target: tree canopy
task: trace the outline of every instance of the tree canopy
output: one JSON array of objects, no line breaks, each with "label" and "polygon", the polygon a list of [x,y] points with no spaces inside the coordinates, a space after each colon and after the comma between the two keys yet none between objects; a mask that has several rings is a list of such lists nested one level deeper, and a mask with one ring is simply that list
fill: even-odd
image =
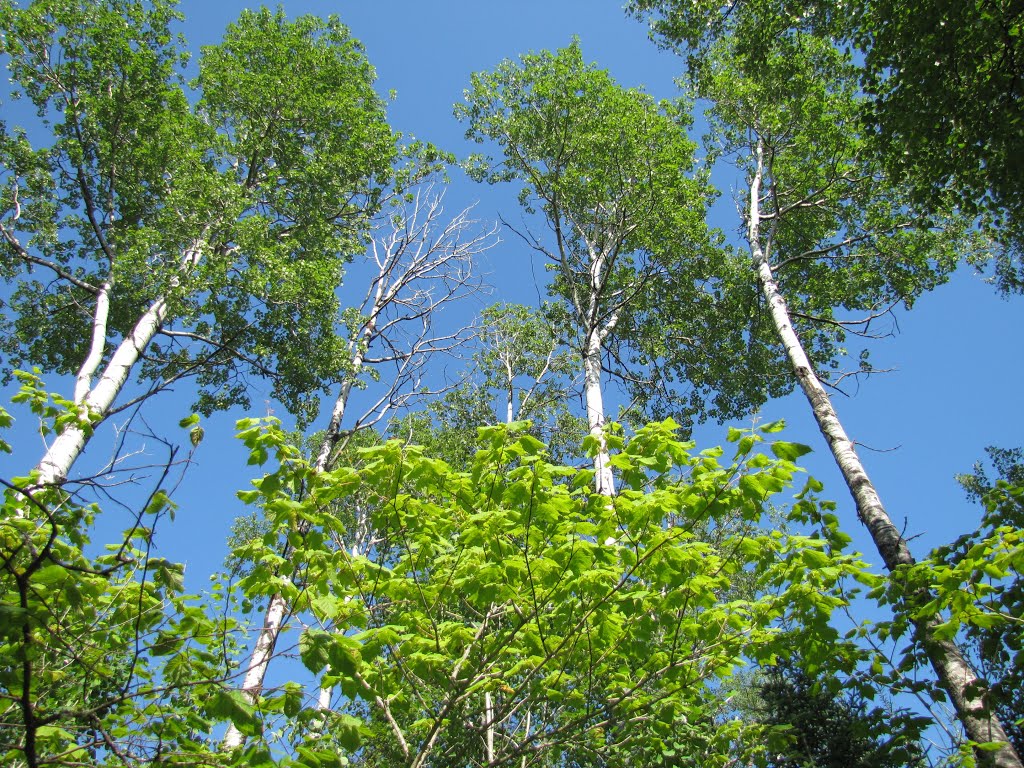
[{"label": "tree canopy", "polygon": [[388,175],[395,144],[365,56],[340,22],[306,18],[293,22],[267,10],[247,13],[228,29],[223,43],[203,50],[194,89],[185,84],[177,66],[187,57],[170,26],[176,18],[172,3],[158,2],[145,9],[125,2],[75,4],[34,3],[20,9],[5,3],[2,50],[16,90],[51,128],[50,135],[4,124],[2,131],[4,277],[18,282],[5,301],[3,346],[7,368],[38,365],[52,372],[79,376],[85,391],[125,340],[143,349],[134,376],[156,391],[186,376],[198,379],[197,402],[202,412],[248,401],[248,375],[269,376],[275,397],[307,418],[315,413],[315,394],[334,378],[341,352],[332,324],[343,265],[365,239],[378,188]]}]

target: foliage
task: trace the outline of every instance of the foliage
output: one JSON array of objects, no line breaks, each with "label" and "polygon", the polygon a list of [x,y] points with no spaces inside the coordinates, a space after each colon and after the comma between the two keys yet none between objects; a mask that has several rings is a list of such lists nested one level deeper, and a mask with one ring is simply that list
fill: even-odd
[{"label": "foliage", "polygon": [[[0,480],[0,760],[11,765],[450,766],[913,764],[919,757],[909,744],[874,736],[922,724],[884,720],[865,701],[876,685],[898,683],[925,654],[916,636],[889,676],[859,640],[897,641],[924,625],[939,639],[965,635],[994,681],[992,708],[1007,721],[1021,717],[1020,573],[1023,565],[1020,454],[996,454],[999,481],[979,473],[966,482],[987,509],[980,529],[887,580],[847,552],[832,506],[810,478],[794,493],[798,460],[808,449],[776,438],[781,424],[729,432],[730,457],[720,447],[697,452],[673,420],[627,429],[603,424],[601,372],[616,374],[638,406],[627,414],[632,428],[653,413],[681,421],[743,414],[791,386],[747,260],[705,223],[714,193],[688,136],[690,103],[660,103],[585,62],[579,44],[502,63],[476,76],[457,111],[471,137],[490,152],[467,163],[478,180],[521,183],[523,208],[550,231],[517,233],[549,262],[553,303],[539,311],[503,304],[486,311],[467,384],[410,416],[387,442],[371,426],[424,390],[424,354],[448,350],[464,340],[432,325],[432,312],[477,287],[469,261],[491,242],[469,232],[468,211],[440,227],[441,195],[413,186],[426,180],[448,157],[430,146],[397,147],[362,48],[336,18],[288,20],[283,11],[244,12],[221,42],[202,50],[194,83],[184,82],[185,43],[173,34],[173,0],[0,0],[0,53],[11,82],[2,97],[29,107],[0,121],[0,299],[2,364],[23,385],[15,399],[37,417],[50,446],[79,435],[83,443],[116,410],[189,377],[199,411],[248,404],[249,377],[269,379],[272,398],[297,414],[301,428],[315,416],[319,392],[337,385],[341,393],[320,457],[274,420],[242,420],[239,435],[262,474],[241,497],[253,512],[228,543],[230,575],[213,576],[211,595],[184,594],[183,566],[159,556],[154,544],[173,513],[172,452],[151,488],[110,491],[111,501],[130,511],[128,531],[116,533],[111,514],[61,483],[67,470]],[[878,102],[858,93],[859,62],[834,44],[850,34],[850,14],[806,0],[632,2],[657,15],[654,28],[688,54],[693,95],[711,100],[709,162],[727,156],[764,185],[762,246],[814,358],[832,363],[842,353],[851,312],[909,305],[966,253],[986,258],[985,239],[944,218],[947,191],[965,213],[986,216],[1015,237],[1018,9],[967,2],[938,19],[980,16],[979,32],[949,42],[957,66],[993,49],[1004,58],[935,84],[905,53],[885,49],[918,32],[906,10],[877,3],[852,21],[877,26],[864,37]],[[927,113],[885,111],[917,87],[922,109],[944,88],[975,87],[991,114],[1010,116],[989,132],[971,116],[935,120],[946,156],[896,158],[881,166],[870,141],[886,142]],[[248,631],[237,622],[267,598],[284,599],[284,638],[271,640],[275,674],[238,692]],[[896,610],[895,620],[839,636],[831,616],[862,586]],[[339,313],[337,289],[350,255],[366,249],[371,277],[364,304]],[[730,693],[743,685],[744,669],[771,669],[760,693],[771,708],[761,720],[744,720]],[[583,360],[587,410],[599,411],[601,430],[584,428],[570,406],[575,354]],[[614,496],[593,489],[595,472],[565,465],[586,453],[606,456],[621,491]],[[34,363],[50,374],[75,376],[75,396],[49,394],[37,374],[15,372]],[[380,385],[364,415],[344,411],[352,387]],[[106,383],[133,396],[97,407],[85,395]],[[179,423],[194,448],[204,439],[197,414]],[[238,750],[223,749],[226,726],[247,737]],[[317,688],[340,691],[329,709],[316,704]],[[1001,275],[1005,288],[1019,285],[1012,261]],[[877,106],[874,135],[858,121]]]},{"label": "foliage", "polygon": [[14,85],[8,97],[27,99],[37,111],[39,122],[22,128],[0,123],[0,242],[5,254],[3,276],[15,284],[3,317],[3,350],[9,367],[36,363],[49,371],[89,376],[132,331],[145,309],[165,314],[138,374],[157,389],[185,376],[197,376],[201,411],[247,402],[246,374],[268,376],[275,396],[307,418],[316,412],[313,394],[332,381],[342,347],[334,332],[342,264],[365,237],[368,216],[375,208],[377,177],[387,177],[395,145],[363,51],[336,19],[286,21],[282,12],[246,12],[228,29],[223,43],[203,49],[197,81],[187,88],[177,68],[187,59],[170,25],[179,17],[168,0],[53,3],[39,1],[20,7],[5,1],[0,16],[0,49]]},{"label": "foliage", "polygon": [[[823,10],[808,2],[799,14],[788,3],[764,1],[744,5],[723,16],[705,4],[639,3],[645,7],[658,6],[660,13],[651,23],[664,41],[693,56],[689,82],[697,95],[710,101],[708,147],[714,156],[733,157],[750,180],[756,171],[759,146],[762,154],[762,184],[767,195],[759,202],[763,224],[760,244],[809,356],[823,369],[838,369],[848,333],[873,336],[882,316],[899,302],[910,307],[918,296],[942,283],[960,259],[990,256],[989,242],[966,232],[967,223],[938,209],[927,219],[914,211],[910,197],[879,166],[860,122],[865,100],[858,90],[859,71],[851,56],[836,46],[838,28]],[[753,332],[775,336],[768,324],[751,321]],[[872,370],[863,355],[860,369]]]},{"label": "foliage", "polygon": [[854,3],[854,38],[864,55],[865,87],[872,97],[868,116],[881,152],[894,175],[910,187],[918,201],[932,209],[942,206],[951,192],[959,208],[971,216],[980,215],[984,223],[1013,248],[997,262],[995,278],[1001,291],[1023,290],[1021,257],[1024,240],[1024,195],[1022,153],[1024,146],[1024,97],[1020,74],[1024,70],[1023,9],[1019,3],[939,0],[895,1]]},{"label": "foliage", "polygon": [[[102,764],[109,760],[122,764],[196,764],[209,750],[208,735],[225,718],[220,702],[235,701],[224,684],[230,670],[235,621],[183,593],[183,565],[159,557],[153,549],[154,537],[176,508],[159,482],[143,500],[129,529],[102,548],[93,544],[89,532],[104,517],[96,505],[83,505],[63,491],[35,486],[31,477],[1,480],[4,490],[0,521],[0,754],[5,765]],[[30,403],[50,427],[68,412],[45,396],[38,380],[28,376],[17,400]],[[0,426],[10,426],[10,415],[0,409]]]},{"label": "foliage", "polygon": [[861,103],[856,120],[868,130],[870,150],[922,215],[944,216],[953,207],[1004,245],[977,255],[976,265],[994,264],[996,285],[1004,292],[1021,290],[1022,195],[1020,170],[1022,107],[1020,81],[1022,54],[1020,28],[1022,10],[1019,4],[976,1],[934,0],[833,3],[810,0],[762,0],[722,3],[708,1],[631,0],[626,8],[649,21],[651,33],[659,43],[684,53],[691,76],[703,69],[713,42],[733,33],[742,42],[738,52],[749,72],[758,69],[779,43],[796,34],[831,40],[840,50],[858,49],[856,81],[868,96]]},{"label": "foliage", "polygon": [[461,469],[468,466],[476,449],[476,431],[479,426],[529,420],[531,434],[546,443],[555,461],[565,461],[576,452],[586,430],[585,422],[572,414],[569,404],[573,394],[572,375],[575,367],[570,354],[560,345],[544,309],[534,310],[522,305],[495,304],[482,313],[472,349],[469,376],[439,398],[427,403],[425,407],[398,420],[388,429],[391,435],[426,448],[428,454]]},{"label": "foliage", "polygon": [[962,593],[974,604],[963,620],[962,631],[982,674],[991,683],[990,700],[1018,753],[1024,752],[1024,629],[1021,619],[1024,614],[1024,540],[1020,537],[1024,524],[1024,457],[1020,449],[988,448],[987,452],[997,474],[996,480],[990,480],[983,465],[976,465],[974,473],[958,477],[970,499],[983,505],[984,513],[977,529],[932,553],[941,574],[963,574],[949,586]]},{"label": "foliage", "polygon": [[765,670],[757,685],[760,702],[758,715],[763,723],[781,728],[769,750],[768,764],[777,768],[801,768],[808,765],[817,768],[899,768],[926,765],[917,737],[927,719],[913,718],[905,711],[893,712],[881,707],[873,707],[854,690],[835,690],[821,682],[821,675],[811,675],[799,665],[799,659],[792,659]]},{"label": "foliage", "polygon": [[[927,658],[928,649],[911,630],[913,622],[932,617],[942,617],[930,626],[933,638],[948,641],[960,634],[961,642],[987,687],[986,702],[993,714],[999,718],[1014,749],[1019,750],[1022,710],[1020,678],[1021,642],[1021,575],[1024,570],[1024,529],[1022,525],[1019,450],[989,449],[997,470],[1003,477],[992,483],[981,466],[976,467],[975,474],[959,478],[970,496],[983,504],[986,510],[977,529],[934,551],[929,558],[898,570],[888,582],[869,594],[894,608],[894,620],[876,625],[878,638],[896,640],[909,637],[894,672],[905,678],[890,677],[886,681],[895,688],[903,686],[940,702],[947,700],[944,692],[908,679],[913,669]],[[917,600],[911,611],[906,610],[907,595],[923,595],[927,589],[928,600]]]},{"label": "foliage", "polygon": [[[836,47],[843,26],[827,15],[816,14],[814,3],[757,0],[720,8],[699,1],[690,8],[675,2],[639,4],[667,14],[669,44],[683,46],[690,55],[690,81],[697,95],[710,98],[713,135],[746,172],[749,189],[746,228],[751,256],[778,336],[792,360],[792,374],[799,379],[857,504],[857,510],[893,577],[889,590],[879,589],[896,614],[889,637],[898,638],[913,627],[915,637],[898,670],[909,676],[919,663],[929,662],[956,705],[958,716],[974,743],[1002,742],[998,723],[983,710],[984,683],[974,684],[972,671],[951,638],[973,609],[971,598],[961,589],[963,573],[947,573],[931,564],[915,564],[903,538],[885,511],[814,372],[822,366],[837,368],[843,335],[851,330],[869,336],[874,322],[900,302],[909,307],[919,293],[940,283],[961,258],[988,254],[988,239],[971,230],[970,221],[937,210],[931,218],[922,218],[910,198],[883,169],[860,124],[865,101],[858,91],[858,71],[850,54]],[[1012,749],[992,743],[999,764],[1020,765]],[[862,354],[860,371],[872,371]],[[912,682],[918,693],[927,686]],[[865,314],[850,319],[850,310]]]},{"label": "foliage", "polygon": [[709,413],[720,418],[741,416],[762,400],[759,383],[751,394],[744,387],[753,380],[718,366],[721,348],[747,349],[743,327],[727,321],[730,305],[717,302],[719,287],[731,274],[726,256],[706,226],[704,214],[714,194],[703,171],[697,169],[693,143],[685,134],[690,121],[684,105],[660,103],[641,91],[619,87],[605,71],[585,62],[578,40],[563,50],[522,56],[518,62],[504,61],[493,72],[474,74],[463,104],[456,105],[456,115],[468,124],[467,139],[498,144],[502,158],[479,155],[470,160],[471,175],[490,182],[523,182],[519,201],[529,213],[540,212],[551,235],[546,240],[524,233],[527,243],[546,258],[553,277],[549,291],[563,309],[552,317],[560,337],[594,366],[600,365],[622,381],[642,413],[688,418]]},{"label": "foliage", "polygon": [[485,310],[481,316],[480,348],[474,357],[474,367],[484,375],[484,387],[500,392],[505,402],[505,422],[520,421],[547,423],[554,412],[567,410],[571,377],[574,367],[567,352],[560,346],[551,323],[549,307],[536,310],[520,305],[497,304]]},{"label": "foliage", "polygon": [[[241,585],[251,600],[283,587],[296,608],[308,616],[299,644],[304,664],[327,684],[338,686],[361,721],[350,736],[365,738],[367,763],[397,754],[404,765],[462,765],[482,754],[484,694],[491,694],[502,763],[541,751],[556,763],[600,754],[647,754],[654,760],[685,732],[684,748],[709,763],[736,738],[737,722],[707,720],[701,713],[713,710],[714,686],[747,659],[766,660],[801,649],[812,656],[833,652],[829,613],[844,602],[838,583],[848,575],[875,585],[856,558],[840,552],[846,540],[813,498],[813,481],[799,497],[790,514],[823,527],[813,534],[724,535],[713,546],[693,535],[698,526],[713,527],[727,517],[760,520],[769,498],[790,484],[802,446],[778,441],[767,444],[775,458],[755,450],[763,434],[732,431],[738,450],[732,463],[719,464],[720,448],[695,455],[674,437],[674,423],[649,425],[612,456],[625,487],[612,503],[588,489],[593,474],[548,463],[543,445],[515,425],[483,428],[470,471],[460,472],[396,440],[364,451],[364,465],[314,474],[273,422],[245,421],[239,425],[254,462],[279,462],[241,498],[262,506],[295,545],[287,555],[254,544],[246,557],[258,565]],[[326,545],[344,532],[331,506],[364,491],[377,496],[370,506],[378,541],[372,551],[356,555]],[[723,597],[740,572],[756,582],[756,597]],[[777,627],[784,620],[802,631],[785,634]],[[685,728],[686,722],[705,723],[697,732]],[[293,574],[287,587],[276,574]]]}]

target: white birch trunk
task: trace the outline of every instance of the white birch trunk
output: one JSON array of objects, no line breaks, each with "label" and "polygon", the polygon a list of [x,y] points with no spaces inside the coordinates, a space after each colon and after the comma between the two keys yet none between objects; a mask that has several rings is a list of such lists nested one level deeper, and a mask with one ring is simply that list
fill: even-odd
[{"label": "white birch trunk", "polygon": [[[524,731],[525,729],[525,737],[523,741],[524,744],[528,743],[530,739],[531,721],[531,711],[529,708],[526,714]],[[521,759],[521,768],[527,768],[527,755],[524,753]]]},{"label": "white birch trunk", "polygon": [[[265,615],[264,624],[260,631],[242,686],[242,693],[250,703],[254,703],[263,687],[266,671],[273,654],[275,646],[288,611],[287,602],[279,592],[272,596]],[[232,723],[227,730],[222,742],[222,747],[227,751],[243,745],[244,736]]]},{"label": "white birch trunk", "polygon": [[511,386],[510,386],[507,392],[506,407],[506,424],[510,424],[513,422],[515,413],[514,410],[514,392]]},{"label": "white birch trunk", "polygon": [[[441,212],[440,197],[422,198],[417,194],[412,213],[383,244],[383,253],[378,252],[378,240],[371,244],[378,271],[368,290],[363,307],[369,306],[368,317],[350,345],[351,370],[342,383],[322,445],[313,466],[315,472],[327,471],[341,434],[341,429],[354,380],[367,363],[366,353],[372,342],[398,321],[384,318],[387,307],[396,305],[403,308],[411,320],[419,319],[458,294],[457,287],[469,285],[470,271],[459,270],[443,277],[448,294],[435,302],[429,290],[417,290],[404,297],[400,294],[417,280],[440,280],[447,265],[458,265],[475,253],[486,249],[486,235],[461,239],[462,230],[469,225],[466,209],[436,235],[431,234],[433,221]],[[255,703],[262,688],[275,645],[287,619],[288,608],[282,596],[276,593],[271,601],[244,678],[243,693],[250,702]],[[357,522],[353,546],[353,557],[373,545],[369,518],[364,515]],[[233,725],[228,728],[221,745],[226,751],[240,746],[245,739]],[[321,709],[329,709],[332,692],[330,688],[322,688],[317,701]],[[396,731],[405,753],[409,750],[396,726]],[[392,720],[385,704],[378,700],[388,718]]]},{"label": "white birch trunk", "polygon": [[[255,704],[261,691],[277,641],[283,629],[288,610],[287,602],[280,593],[275,593],[270,601],[251,656],[241,689],[248,703]],[[371,313],[353,345],[352,372],[343,382],[334,406],[328,427],[314,466],[315,471],[321,472],[327,469],[340,432],[352,386],[352,381],[362,368],[367,343],[374,333],[380,309],[382,290],[378,288],[375,304]],[[243,745],[244,735],[231,723],[225,733],[221,745],[223,750],[232,750]],[[332,688],[322,688],[317,696],[319,709],[329,709],[332,692]]]},{"label": "white birch trunk", "polygon": [[[760,244],[760,213],[759,204],[763,167],[761,144],[757,148],[757,169],[751,182],[748,227],[748,240],[759,283],[776,329],[788,356],[795,375],[811,407],[820,430],[825,438],[855,502],[859,518],[865,524],[888,571],[915,563],[904,539],[888,515],[877,492],[842,425],[793,327],[785,301],[778,288],[767,257]],[[969,739],[976,742],[1001,742],[1004,746],[996,752],[980,755],[983,765],[989,761],[999,768],[1022,768],[1021,760],[1011,745],[997,716],[985,711],[984,692],[986,688],[954,642],[934,639],[932,630],[939,622],[937,616],[915,622],[940,684],[950,697]],[[918,596],[907,595],[908,602],[915,603]]]},{"label": "white birch trunk", "polygon": [[613,497],[615,493],[614,481],[605,433],[605,416],[601,386],[601,340],[596,330],[589,334],[584,360],[584,391],[590,435],[598,441],[599,449],[594,459],[595,477],[595,489],[597,493]]},{"label": "white birch trunk", "polygon": [[485,743],[485,765],[490,765],[494,760],[494,720],[492,698],[490,692],[484,692],[484,725],[486,730]]},{"label": "white birch trunk", "polygon": [[[92,387],[92,380],[102,358],[106,340],[110,285],[107,281],[97,295],[89,352],[78,373],[75,388],[75,403],[86,409],[86,413],[104,417],[125,385],[132,370],[146,348],[158,332],[167,314],[168,306],[165,298],[159,298],[140,316],[129,335],[118,346],[96,384]],[[85,430],[73,424],[65,428],[49,447],[37,466],[38,482],[42,485],[62,484],[66,480],[72,466],[81,454],[87,441]],[[198,243],[182,255],[181,273],[186,274],[194,268],[201,256],[201,247]]]},{"label": "white birch trunk", "polygon": [[[76,403],[87,409],[87,413],[105,415],[124,386],[132,369],[157,332],[166,315],[167,305],[165,299],[159,299],[151,305],[138,321],[130,334],[118,347],[96,385],[80,400],[76,399]],[[66,427],[49,447],[36,468],[39,472],[38,481],[41,485],[63,484],[86,444],[86,433],[80,426],[73,424]],[[81,378],[76,386],[77,394]]]},{"label": "white birch trunk", "polygon": [[96,297],[90,349],[85,360],[80,368],[76,381],[74,396],[74,402],[81,405],[92,387],[92,380],[101,362],[106,343],[106,337],[109,313],[111,284],[108,279],[102,286]]},{"label": "white birch trunk", "polygon": [[584,391],[590,435],[597,440],[599,448],[594,460],[596,492],[610,497],[615,495],[614,478],[612,473],[605,431],[605,414],[601,384],[602,360],[602,343],[614,326],[615,320],[611,320],[604,328],[600,328],[598,320],[609,267],[607,255],[588,241],[587,245],[590,256],[589,268],[590,294],[585,322],[586,330],[586,346],[584,352]]}]

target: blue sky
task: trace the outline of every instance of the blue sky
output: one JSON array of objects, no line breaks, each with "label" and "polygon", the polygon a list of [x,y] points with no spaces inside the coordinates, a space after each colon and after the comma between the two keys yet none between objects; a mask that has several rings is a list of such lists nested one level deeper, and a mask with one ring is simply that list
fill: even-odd
[{"label": "blue sky", "polygon": [[[1015,395],[1021,376],[1020,299],[1003,300],[967,269],[946,286],[921,298],[912,312],[898,314],[899,335],[872,344],[877,367],[895,369],[862,382],[855,396],[835,400],[848,432],[863,446],[861,453],[895,522],[914,538],[912,548],[918,555],[973,528],[979,511],[966,503],[952,476],[970,469],[988,444],[1011,447],[1021,444],[1024,421]],[[389,112],[394,127],[462,155],[472,150],[451,112],[471,74],[528,51],[565,46],[578,35],[586,58],[608,68],[623,86],[644,86],[657,98],[673,98],[680,61],[649,43],[644,25],[625,16],[617,3],[592,0],[532,0],[510,3],[447,1],[430,3],[399,0],[387,3],[349,2],[285,2],[287,14],[338,14],[364,44],[377,73],[380,92],[398,92]],[[207,437],[176,498],[181,506],[175,524],[165,530],[159,544],[163,556],[189,562],[189,588],[203,589],[206,575],[220,564],[230,521],[244,510],[233,494],[251,478],[242,447],[229,438],[235,418],[265,413],[259,396],[255,396],[255,413],[219,414],[205,423]],[[765,421],[786,418],[788,439],[810,444],[816,451],[803,462],[826,486],[826,494],[839,501],[840,520],[873,562],[878,561],[854,516],[853,506],[801,395],[766,404],[759,417]],[[493,300],[533,303],[537,294],[528,252],[510,232],[481,265],[497,289],[471,313]],[[449,193],[450,211],[478,200],[476,215],[488,221],[519,216],[514,189],[475,185],[455,169]],[[218,40],[226,24],[237,16],[245,3],[186,0],[179,5],[187,20],[183,28],[193,50]],[[16,474],[38,459],[38,438],[31,437],[30,419],[22,418],[17,456],[3,461],[0,468]],[[149,411],[156,431],[186,414],[184,398],[163,400]],[[726,188],[713,223],[731,233],[738,223]],[[702,448],[723,441],[726,428],[711,424],[696,432]],[[100,463],[112,438],[106,435],[87,460]]]}]

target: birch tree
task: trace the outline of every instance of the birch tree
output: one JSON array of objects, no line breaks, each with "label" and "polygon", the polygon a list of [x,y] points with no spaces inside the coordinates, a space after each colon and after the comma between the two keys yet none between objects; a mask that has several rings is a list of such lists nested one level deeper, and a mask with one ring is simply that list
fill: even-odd
[{"label": "birch tree", "polygon": [[[314,472],[327,472],[349,434],[375,425],[390,411],[398,410],[412,398],[426,396],[422,385],[424,364],[463,343],[468,332],[461,326],[446,330],[439,315],[452,304],[476,292],[481,286],[474,269],[474,259],[497,242],[495,231],[480,228],[468,208],[445,220],[442,194],[426,183],[411,191],[402,189],[384,207],[379,230],[370,242],[363,266],[367,276],[365,294],[359,303],[343,313],[348,329],[347,358],[340,375],[342,380],[321,445],[311,465]],[[290,614],[295,595],[289,590],[272,593],[240,688],[249,701],[257,700],[279,637]],[[373,529],[365,511],[353,518],[342,545],[356,557],[373,547]],[[349,408],[354,387],[364,386],[367,379],[384,382],[354,418]],[[227,751],[239,747],[244,739],[242,733],[232,725],[221,744]],[[325,686],[320,697],[322,708],[330,707],[331,686]]]},{"label": "birch tree", "polygon": [[474,362],[484,375],[483,386],[498,392],[503,406],[498,412],[505,424],[532,419],[559,405],[564,405],[566,398],[564,377],[570,370],[570,364],[543,310],[535,311],[523,305],[494,305],[484,312],[481,318],[480,340],[481,348]]},{"label": "birch tree", "polygon": [[248,376],[267,377],[274,395],[306,421],[315,414],[317,392],[336,379],[344,346],[335,336],[336,292],[347,256],[360,244],[377,201],[375,176],[388,173],[395,145],[362,50],[337,20],[300,19],[289,24],[281,13],[247,12],[228,29],[223,43],[203,51],[195,91],[190,92],[177,70],[187,57],[169,26],[179,17],[165,0],[141,4],[111,0],[99,3],[4,3],[0,12],[0,46],[13,86],[8,98],[24,97],[34,106],[41,121],[22,128],[0,124],[0,245],[4,254],[3,276],[13,284],[2,323],[6,370],[31,364],[74,378],[73,400],[81,416],[64,427],[37,465],[39,484],[64,483],[97,423],[186,378],[197,382],[199,411],[248,404]]},{"label": "birch tree", "polygon": [[[480,180],[522,182],[521,202],[527,214],[539,213],[548,231],[544,237],[527,230],[520,233],[528,246],[544,258],[552,277],[549,291],[564,307],[555,320],[558,332],[579,356],[588,423],[595,446],[596,488],[609,495],[615,492],[605,436],[604,373],[616,377],[647,409],[684,418],[705,413],[704,395],[719,386],[735,397],[726,409],[742,413],[761,395],[744,391],[746,382],[717,367],[701,346],[711,325],[740,340],[744,330],[715,315],[725,309],[715,303],[716,287],[728,273],[726,257],[706,228],[705,211],[713,194],[694,157],[695,145],[685,134],[690,119],[678,106],[657,103],[642,91],[618,87],[607,72],[585,63],[578,42],[555,53],[544,52],[501,63],[493,72],[476,74],[455,114],[468,124],[467,137],[481,143],[494,142],[501,155],[475,157],[471,170]],[[686,314],[662,313],[666,299],[686,307]],[[672,379],[690,388],[688,395],[671,386]]]},{"label": "birch tree", "polygon": [[[48,765],[97,765],[111,759],[124,766],[177,762],[202,763],[212,757],[208,733],[239,709],[226,688],[237,623],[217,605],[223,592],[216,584],[204,600],[184,593],[184,564],[160,556],[156,541],[176,506],[170,498],[174,485],[176,447],[168,439],[164,466],[132,512],[127,531],[109,521],[98,504],[86,504],[59,488],[40,488],[32,477],[0,477],[0,733],[0,762],[13,768],[35,768]],[[73,404],[54,402],[41,387],[39,378],[24,374],[17,400],[30,405],[48,427],[73,415]],[[10,428],[13,418],[0,407],[0,428]],[[11,452],[11,446],[0,438],[0,451]]]},{"label": "birch tree", "polygon": [[[917,264],[924,270],[935,267],[929,255],[949,263],[957,254],[941,254],[942,246],[929,253],[928,244],[898,237],[901,224],[894,220],[875,229],[869,219],[862,228],[840,225],[810,249],[788,249],[782,236],[785,216],[799,221],[792,224],[799,232],[800,207],[824,209],[848,181],[877,190],[879,179],[839,156],[832,168],[849,167],[812,185],[795,185],[787,176],[785,150],[776,139],[769,144],[763,127],[755,127],[747,217],[747,237],[759,284],[794,373],[856,503],[858,517],[867,528],[886,568],[898,579],[901,569],[915,565],[906,541],[887,512],[831,402],[804,347],[776,274],[778,269],[794,264],[790,259],[827,259],[828,270],[877,283],[872,299],[913,301],[913,294],[898,280]],[[942,688],[947,692],[971,741],[984,744],[993,742],[1001,746],[992,756],[994,765],[1021,766],[1000,722],[985,703],[985,685],[952,639],[936,631],[942,619],[917,613],[925,598],[912,592],[905,596],[921,641]],[[927,276],[924,282],[914,281],[914,292],[929,285]],[[946,246],[957,241],[943,233]],[[867,266],[868,272],[859,276],[856,271]],[[766,232],[762,224],[770,221]]]},{"label": "birch tree", "polygon": [[[833,406],[817,370],[831,362],[828,340],[816,366],[802,337],[815,338],[822,323],[834,330],[834,344],[843,340],[844,330],[865,325],[899,301],[909,307],[920,292],[934,286],[975,245],[960,222],[949,221],[946,230],[913,216],[907,201],[875,165],[859,134],[855,68],[828,37],[791,29],[767,39],[766,30],[756,28],[760,7],[728,23],[721,37],[707,44],[692,73],[698,92],[712,101],[713,126],[724,150],[737,158],[750,183],[743,222],[753,270],[778,339],[855,502],[859,519],[866,526],[885,565],[897,581],[915,564],[906,541],[889,516]],[[898,609],[909,614],[940,684],[950,698],[972,743],[999,745],[993,753],[980,752],[981,758],[1002,766],[1021,765],[999,721],[985,704],[985,686],[951,638],[939,628],[941,617],[920,610],[930,602],[926,592],[909,586]],[[869,313],[867,318],[848,320],[832,314],[838,309]]]}]

